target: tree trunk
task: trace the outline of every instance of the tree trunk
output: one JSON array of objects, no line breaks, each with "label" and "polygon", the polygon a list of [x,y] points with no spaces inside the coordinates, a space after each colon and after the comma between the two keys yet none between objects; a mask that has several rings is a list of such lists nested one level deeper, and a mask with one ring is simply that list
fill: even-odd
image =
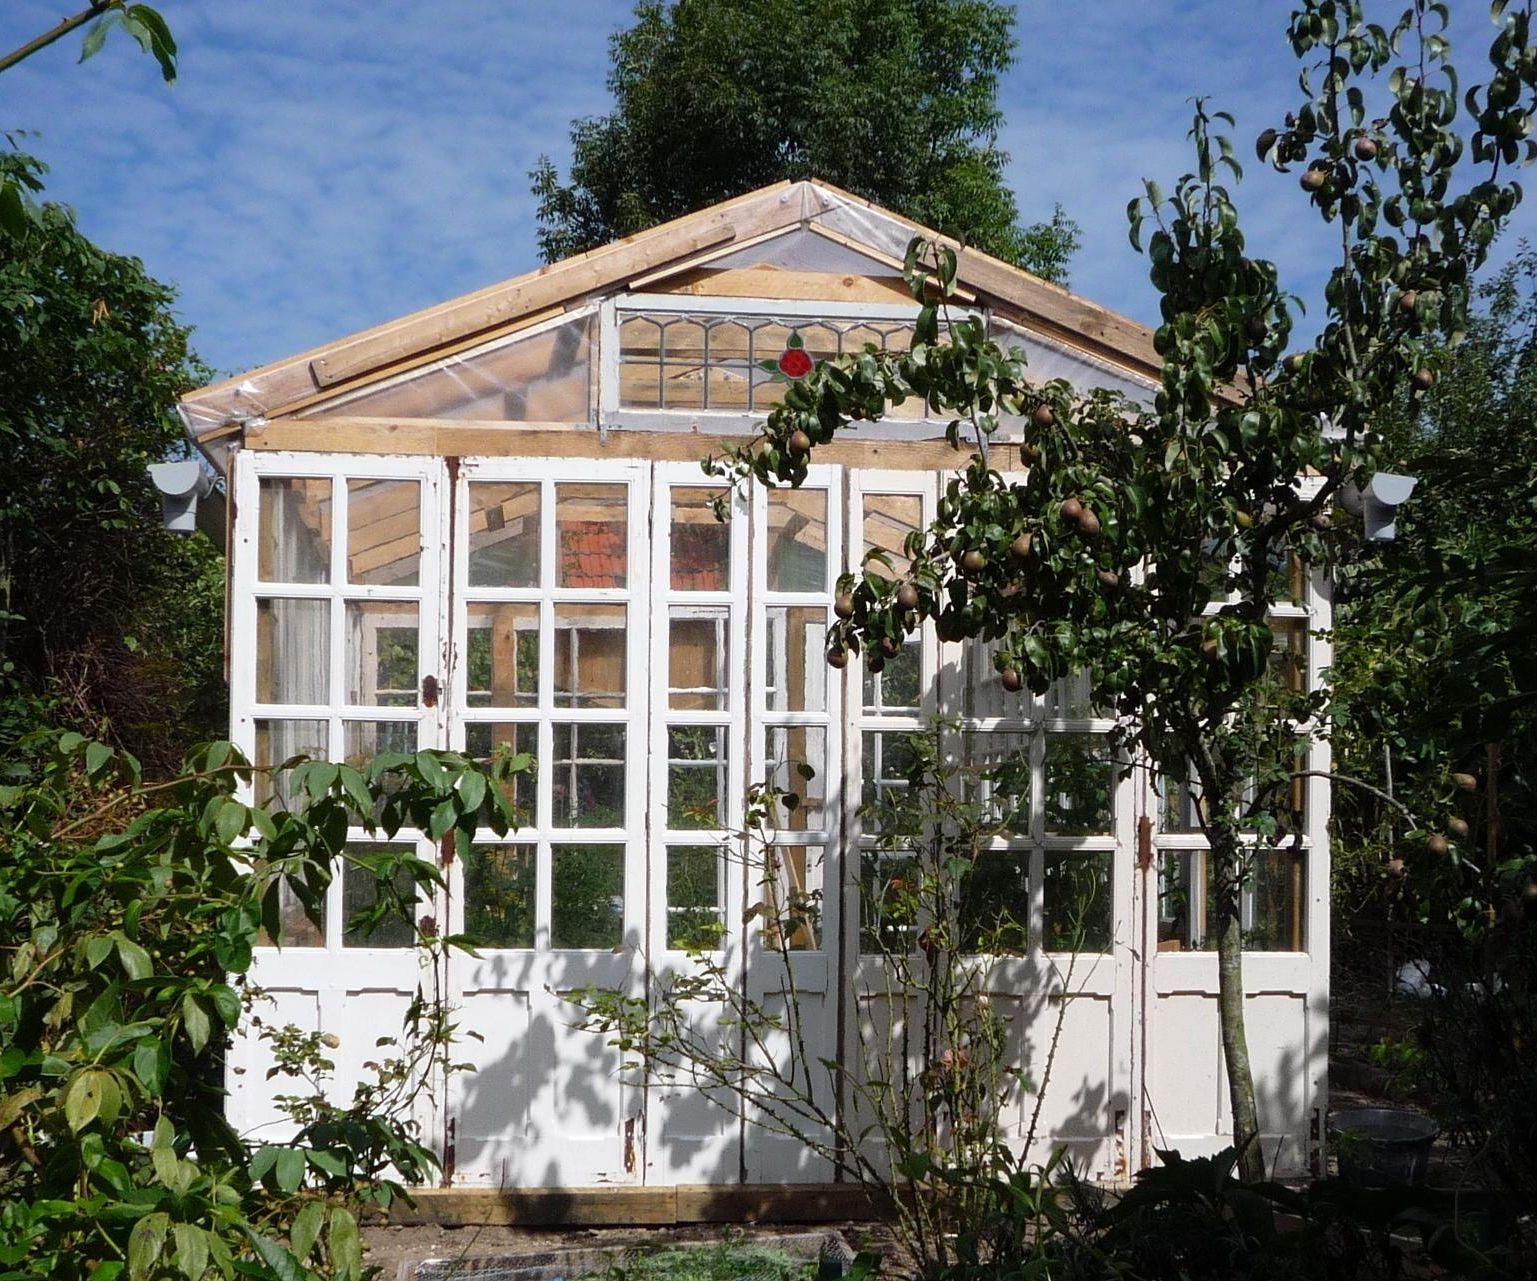
[{"label": "tree trunk", "polygon": [[1218,999],[1221,1036],[1228,1082],[1234,1142],[1239,1151],[1239,1173],[1246,1183],[1265,1178],[1264,1161],[1258,1138],[1259,1130],[1256,1097],[1246,1034],[1240,902],[1242,880],[1241,851],[1236,832],[1224,825],[1214,825],[1210,835],[1215,874],[1212,881],[1218,966]]}]

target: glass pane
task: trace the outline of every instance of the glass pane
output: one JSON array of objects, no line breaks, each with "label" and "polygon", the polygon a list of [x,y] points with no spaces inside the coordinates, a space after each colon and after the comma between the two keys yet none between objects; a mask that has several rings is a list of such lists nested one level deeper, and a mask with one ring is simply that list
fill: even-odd
[{"label": "glass pane", "polygon": [[485,948],[525,949],[534,947],[536,900],[536,848],[531,845],[476,844],[472,847],[464,864],[464,931],[474,946]]},{"label": "glass pane", "polygon": [[1112,824],[1112,790],[1113,768],[1108,745],[1103,736],[1083,734],[1049,734],[1046,743],[1044,790],[1045,830],[1050,834],[1076,836],[1109,834]]},{"label": "glass pane", "polygon": [[623,942],[624,904],[624,846],[612,844],[555,845],[552,849],[552,886],[551,947],[565,949],[617,949]]},{"label": "glass pane", "polygon": [[329,703],[329,630],[330,602],[326,600],[283,599],[262,599],[257,602],[256,673],[256,698],[258,702],[321,705]]},{"label": "glass pane", "polygon": [[774,489],[768,495],[767,590],[779,592],[823,593],[828,590],[828,550],[827,543],[828,493],[821,489]]},{"label": "glass pane", "polygon": [[625,824],[626,728],[623,724],[555,724],[554,728],[554,756],[551,773],[552,825],[558,827],[621,827]]},{"label": "glass pane", "polygon": [[1199,873],[1204,859],[1199,851],[1163,851],[1158,856],[1158,952],[1200,950],[1205,946],[1205,883]]},{"label": "glass pane", "polygon": [[660,323],[647,317],[629,316],[621,320],[619,336],[621,368],[620,402],[624,407],[659,408],[661,404],[659,377],[662,330]]},{"label": "glass pane", "polygon": [[988,822],[995,824],[1002,832],[1019,835],[1029,835],[1032,803],[1031,794],[1030,735],[1016,732],[978,731],[965,734],[967,782],[975,801],[984,807]]},{"label": "glass pane", "polygon": [[1249,885],[1245,891],[1243,945],[1249,951],[1305,951],[1306,852],[1282,849],[1257,851],[1254,855]]},{"label": "glass pane", "polygon": [[891,494],[865,494],[863,501],[863,530],[865,553],[863,568],[866,572],[892,581],[905,577],[911,571],[911,560],[904,547],[908,536],[922,528],[922,498],[917,495]]},{"label": "glass pane", "polygon": [[673,591],[729,591],[729,577],[732,524],[717,521],[712,503],[726,492],[711,488],[678,486],[671,489],[670,560],[670,584]]},{"label": "glass pane", "polygon": [[469,529],[468,582],[471,587],[533,588],[540,585],[540,526],[541,486],[536,482],[476,482],[469,485]]},{"label": "glass pane", "polygon": [[346,702],[354,706],[417,707],[420,685],[418,662],[419,608],[415,603],[384,601],[349,601],[346,606],[347,666]]},{"label": "glass pane", "polygon": [[829,668],[826,661],[827,611],[821,606],[769,606],[766,611],[767,633],[767,708],[771,711],[806,711],[819,712],[827,710]]},{"label": "glass pane", "polygon": [[274,775],[275,768],[292,757],[301,755],[323,760],[327,756],[328,722],[321,720],[285,720],[259,719],[254,722],[255,754],[253,764],[256,770],[254,786],[256,803],[260,806],[274,800],[279,807],[289,808],[291,803],[287,775]]},{"label": "glass pane", "polygon": [[348,513],[347,578],[354,583],[399,586],[417,586],[422,545],[420,483],[415,480],[384,480],[348,479]]},{"label": "glass pane", "polygon": [[556,486],[556,522],[559,553],[557,584],[562,587],[594,589],[623,588],[627,581],[627,488],[622,484],[562,484]]},{"label": "glass pane", "polygon": [[864,731],[862,738],[862,765],[861,814],[866,831],[893,830],[904,832],[915,831],[921,828],[925,815],[910,812],[922,801],[907,805],[910,776],[923,758],[924,732],[902,730],[897,731]]},{"label": "glass pane", "polygon": [[669,625],[669,706],[678,709],[711,711],[724,710],[728,707],[727,691],[728,677],[726,667],[729,654],[729,621],[725,611],[701,617],[689,612],[674,610]]},{"label": "glass pane", "polygon": [[1055,952],[1107,952],[1111,947],[1113,902],[1112,887],[1113,856],[1108,852],[1090,853],[1047,853],[1044,857],[1043,883],[1045,950]]},{"label": "glass pane", "polygon": [[1186,764],[1168,767],[1160,771],[1157,780],[1157,787],[1160,800],[1160,818],[1161,830],[1173,833],[1197,832],[1201,830],[1199,781],[1194,778],[1190,767]]},{"label": "glass pane", "polygon": [[1281,550],[1273,554],[1267,570],[1273,599],[1279,602],[1303,605],[1306,599],[1306,573],[1302,560],[1293,553]]},{"label": "glass pane", "polygon": [[[344,947],[407,948],[415,944],[414,907],[419,891],[408,869],[398,869],[389,883],[396,905],[371,928],[353,921],[357,915],[370,909],[380,902],[381,888],[376,870],[383,866],[387,855],[416,854],[415,846],[409,844],[350,846],[342,872],[343,893]],[[387,891],[384,896],[387,903],[393,897]]]},{"label": "glass pane", "polygon": [[260,932],[259,945],[264,946],[278,945],[284,948],[316,948],[325,946],[325,890],[320,890],[319,909],[320,923],[310,919],[301,900],[288,879],[279,882],[278,895],[279,935],[274,940],[264,927]]},{"label": "glass pane", "polygon": [[768,820],[769,826],[784,830],[823,831],[826,823],[826,730],[818,727],[791,726],[766,729],[767,782],[787,794],[785,800],[775,806]]},{"label": "glass pane", "polygon": [[259,525],[258,576],[263,582],[326,583],[330,580],[331,480],[327,478],[290,478],[264,477],[259,480]]},{"label": "glass pane", "polygon": [[864,709],[868,715],[899,715],[914,716],[920,714],[922,691],[921,670],[922,634],[916,633],[906,637],[897,656],[887,660],[882,671],[877,674],[862,664]]},{"label": "glass pane", "polygon": [[667,947],[672,949],[709,950],[719,946],[724,936],[723,891],[724,859],[720,847],[705,845],[701,846],[670,846],[667,850]]},{"label": "glass pane", "polygon": [[1026,852],[1006,850],[981,852],[961,884],[958,926],[965,951],[979,954],[996,955],[1023,953],[1028,947],[1030,907],[1029,856]]},{"label": "glass pane", "polygon": [[794,951],[815,951],[821,948],[821,922],[824,850],[821,846],[774,845],[765,849],[764,884],[765,894],[773,905],[773,923],[765,938],[767,945]]},{"label": "glass pane", "polygon": [[724,727],[674,726],[668,729],[667,798],[667,825],[674,829],[717,828],[726,826],[728,798],[727,731]]},{"label": "glass pane", "polygon": [[1309,631],[1308,620],[1297,618],[1274,618],[1271,623],[1274,637],[1270,660],[1271,668],[1285,687],[1293,692],[1303,692],[1307,689]]},{"label": "glass pane", "polygon": [[[537,764],[538,724],[531,722],[470,722],[465,727],[466,754],[473,759],[486,761],[500,748],[505,747],[513,754],[529,754]],[[510,781],[507,798],[517,811],[520,824],[536,823],[537,772],[515,774]]]},{"label": "glass pane", "polygon": [[906,851],[866,850],[860,854],[860,950],[867,955],[907,955],[913,949],[917,935],[920,867],[916,858]]},{"label": "glass pane", "polygon": [[479,603],[468,606],[465,661],[467,706],[475,707],[532,707],[538,704],[540,626],[539,605],[532,603]]},{"label": "glass pane", "polygon": [[1113,710],[1096,706],[1091,695],[1090,673],[1081,671],[1059,679],[1047,690],[1045,712],[1046,718],[1054,720],[1083,720],[1113,717]]},{"label": "glass pane", "polygon": [[375,756],[387,752],[398,752],[412,754],[417,750],[417,723],[413,721],[349,721],[344,724],[344,761],[359,768],[365,765]]},{"label": "glass pane", "polygon": [[555,706],[623,708],[625,701],[627,665],[627,605],[562,604],[556,607],[553,638]]},{"label": "glass pane", "polygon": [[998,648],[997,642],[972,639],[963,643],[960,660],[964,716],[974,719],[1003,718],[1023,719],[1029,716],[1031,707],[1029,694],[1025,691],[1009,692],[1001,684],[1001,674],[995,665],[995,658]]}]

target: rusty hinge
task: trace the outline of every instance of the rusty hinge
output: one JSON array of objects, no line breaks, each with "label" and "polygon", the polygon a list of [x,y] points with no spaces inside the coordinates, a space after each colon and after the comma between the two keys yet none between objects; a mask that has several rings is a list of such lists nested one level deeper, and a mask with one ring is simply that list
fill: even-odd
[{"label": "rusty hinge", "polygon": [[1152,865],[1153,851],[1153,826],[1151,818],[1144,814],[1138,821],[1137,845],[1138,869],[1145,871]]},{"label": "rusty hinge", "polygon": [[455,858],[456,844],[454,831],[450,830],[441,839],[439,843],[439,862],[440,868],[446,870],[453,864]]},{"label": "rusty hinge", "polygon": [[632,1116],[626,1119],[624,1129],[624,1169],[626,1173],[634,1173],[636,1165],[635,1136],[636,1118]]},{"label": "rusty hinge", "polygon": [[451,1186],[454,1177],[456,1164],[456,1146],[457,1118],[451,1116],[447,1121],[443,1164],[442,1168],[443,1180],[443,1186]]},{"label": "rusty hinge", "polygon": [[421,686],[421,703],[424,708],[435,708],[439,697],[440,685],[436,675],[428,674],[423,678]]}]

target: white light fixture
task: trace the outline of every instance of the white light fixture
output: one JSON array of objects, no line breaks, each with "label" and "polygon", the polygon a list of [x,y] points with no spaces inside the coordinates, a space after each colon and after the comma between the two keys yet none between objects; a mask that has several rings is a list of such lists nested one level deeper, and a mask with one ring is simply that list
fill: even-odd
[{"label": "white light fixture", "polygon": [[1396,537],[1396,512],[1408,499],[1418,483],[1415,477],[1392,473],[1380,472],[1373,475],[1363,489],[1348,485],[1340,491],[1342,503],[1348,510],[1362,517],[1366,539],[1373,541],[1393,541]]},{"label": "white light fixture", "polygon": [[205,471],[200,462],[195,460],[151,464],[147,469],[152,482],[161,496],[163,520],[166,529],[179,534],[190,534],[195,530],[199,500],[208,496],[214,489],[214,478]]}]

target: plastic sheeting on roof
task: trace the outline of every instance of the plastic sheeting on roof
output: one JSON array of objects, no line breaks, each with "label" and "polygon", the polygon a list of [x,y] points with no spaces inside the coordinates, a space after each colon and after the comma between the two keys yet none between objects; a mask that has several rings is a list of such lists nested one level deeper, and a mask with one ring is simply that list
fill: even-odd
[{"label": "plastic sheeting on roof", "polygon": [[522,422],[582,423],[590,420],[595,319],[591,312],[529,333],[515,335],[433,363],[355,393],[338,396],[299,415],[306,418],[345,416]]}]

